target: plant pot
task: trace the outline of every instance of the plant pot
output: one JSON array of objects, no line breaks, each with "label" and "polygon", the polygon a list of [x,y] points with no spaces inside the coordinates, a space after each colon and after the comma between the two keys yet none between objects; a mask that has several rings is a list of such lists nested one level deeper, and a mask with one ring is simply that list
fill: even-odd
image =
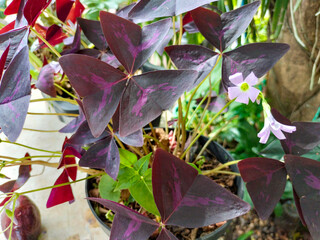
[{"label": "plant pot", "polygon": [[[226,149],[219,144],[215,142],[211,142],[207,148],[207,152],[215,156],[221,163],[225,163],[234,160],[232,156],[228,153]],[[223,225],[212,232],[208,234],[196,239],[199,240],[216,240],[220,237],[226,232],[230,225],[232,220],[228,221]],[[88,201],[89,206],[93,214],[101,226],[104,232],[109,236],[110,236],[111,229],[100,219],[93,206],[91,201]],[[237,196],[242,199],[244,194],[244,183],[240,177],[235,177],[235,184],[237,187]],[[89,197],[89,190],[93,188],[93,181],[94,180],[90,179],[86,181],[85,187],[86,197]],[[203,136],[201,136],[198,141],[198,146],[203,146],[207,142],[208,138]],[[233,172],[239,172],[237,165],[231,165],[230,167]]]}]

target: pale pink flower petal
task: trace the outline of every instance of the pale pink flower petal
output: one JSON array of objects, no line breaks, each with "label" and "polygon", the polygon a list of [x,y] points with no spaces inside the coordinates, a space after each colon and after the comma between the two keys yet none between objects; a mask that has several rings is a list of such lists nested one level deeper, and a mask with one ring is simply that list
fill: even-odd
[{"label": "pale pink flower petal", "polygon": [[251,87],[248,93],[248,95],[252,102],[254,102],[257,98],[260,92],[259,90],[253,87]]},{"label": "pale pink flower petal", "polygon": [[232,75],[229,77],[229,80],[235,85],[237,85],[243,82],[243,78],[242,73],[237,73]]},{"label": "pale pink flower petal", "polygon": [[280,140],[282,140],[286,139],[285,135],[283,133],[280,128],[278,129],[271,128],[272,133]]},{"label": "pale pink flower petal", "polygon": [[241,94],[241,91],[239,87],[229,87],[228,90],[228,95],[230,99],[233,99],[237,97]]},{"label": "pale pink flower petal", "polygon": [[258,83],[258,79],[252,71],[246,78],[245,81],[246,82],[250,85],[248,86],[253,86],[257,84]]},{"label": "pale pink flower petal", "polygon": [[266,125],[265,125],[262,130],[258,133],[258,138],[259,136],[260,140],[259,142],[265,144],[267,141],[270,135],[270,127]]},{"label": "pale pink flower petal", "polygon": [[241,94],[237,97],[236,101],[241,103],[248,104],[249,102],[249,98],[247,94],[243,92],[241,92]]}]

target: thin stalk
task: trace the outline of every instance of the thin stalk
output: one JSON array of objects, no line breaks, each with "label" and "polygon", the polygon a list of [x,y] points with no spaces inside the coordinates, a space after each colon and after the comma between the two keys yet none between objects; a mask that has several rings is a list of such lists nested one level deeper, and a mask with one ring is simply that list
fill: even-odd
[{"label": "thin stalk", "polygon": [[31,28],[30,29],[31,31],[44,42],[59,59],[61,56],[61,54],[49,43],[46,39],[42,37],[42,35],[38,33],[35,29]]},{"label": "thin stalk", "polygon": [[32,115],[41,115],[56,116],[63,116],[78,117],[79,115],[79,114],[63,113],[39,113],[27,112],[27,114]]},{"label": "thin stalk", "polygon": [[179,17],[180,17],[180,25],[179,34],[178,45],[180,45],[182,40],[183,30],[183,17],[181,13]]},{"label": "thin stalk", "polygon": [[71,99],[63,98],[43,98],[39,99],[34,99],[30,100],[30,103],[45,101],[57,101],[68,102],[74,105],[78,105],[77,101]]},{"label": "thin stalk", "polygon": [[[176,36],[175,21],[175,16],[172,17],[173,27],[173,35],[174,33],[173,38],[173,45],[177,44],[176,43]],[[170,69],[172,64],[172,61],[170,57],[169,56],[169,60],[167,68]]]},{"label": "thin stalk", "polygon": [[165,130],[167,135],[169,133],[168,128],[168,115],[166,110],[165,113]]},{"label": "thin stalk", "polygon": [[157,136],[154,128],[151,122],[149,124],[152,134],[154,138],[157,138]]},{"label": "thin stalk", "polygon": [[33,150],[37,151],[50,153],[55,154],[61,154],[61,152],[59,151],[53,151],[45,150],[37,148],[36,148],[22,144],[13,142],[7,141],[0,139],[0,143],[6,143],[15,145],[19,146]]},{"label": "thin stalk", "polygon": [[209,174],[202,173],[203,175],[207,175],[220,174],[226,174],[230,175],[241,176],[239,173],[227,171],[214,171],[216,172],[212,172]]},{"label": "thin stalk", "polygon": [[13,238],[11,238],[12,236],[13,226],[15,215],[14,213],[16,204],[17,197],[20,196],[16,193],[13,199],[12,212],[10,227],[9,239],[11,240]]},{"label": "thin stalk", "polygon": [[[161,148],[166,149],[164,145],[156,138],[153,137],[147,134],[144,134],[143,137],[145,138],[154,140],[158,145],[160,145]],[[151,142],[150,145],[152,145]]]},{"label": "thin stalk", "polygon": [[243,160],[232,160],[234,161],[227,162],[211,170],[203,171],[204,176],[205,175],[209,175],[229,166],[237,164],[241,161]]},{"label": "thin stalk", "polygon": [[207,124],[198,134],[193,140],[188,147],[184,153],[182,154],[181,159],[183,159],[184,158],[186,154],[190,149],[193,145],[198,139],[206,130],[220,114],[232,103],[236,100],[234,99],[230,101],[219,111],[219,112],[214,115],[214,116]]},{"label": "thin stalk", "polygon": [[[200,87],[207,79],[211,74],[219,62],[221,58],[221,56],[220,54],[215,64],[207,76],[201,81],[192,93],[189,99],[189,100],[186,111],[185,118],[187,118],[188,114],[191,104],[192,101],[194,96]],[[185,120],[186,122],[186,119]]]},{"label": "thin stalk", "polygon": [[114,133],[113,129],[109,123],[107,126],[110,131],[113,135],[119,145],[122,149],[126,149],[123,144],[118,137],[114,134],[112,133]]},{"label": "thin stalk", "polygon": [[43,130],[33,129],[27,128],[23,128],[23,130],[30,131],[40,132],[47,133],[59,132],[59,130]]},{"label": "thin stalk", "polygon": [[58,84],[56,83],[54,83],[54,86],[58,88],[70,96],[74,99],[78,99],[78,97],[77,97],[73,94],[62,87]]}]

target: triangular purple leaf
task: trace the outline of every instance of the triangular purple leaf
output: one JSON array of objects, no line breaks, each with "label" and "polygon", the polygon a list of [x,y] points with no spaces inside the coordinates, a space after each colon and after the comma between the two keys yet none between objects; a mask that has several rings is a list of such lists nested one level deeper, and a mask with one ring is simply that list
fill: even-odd
[{"label": "triangular purple leaf", "polygon": [[101,140],[92,146],[88,150],[79,161],[79,165],[84,167],[97,168],[104,169],[109,176],[116,180],[118,174],[120,162],[120,157],[118,148],[111,135]]},{"label": "triangular purple leaf", "polygon": [[112,116],[116,110],[126,84],[127,77],[124,73],[101,61],[88,56],[80,55],[71,54],[61,57],[59,61],[64,71],[67,75],[76,91],[83,99],[84,111],[93,135],[96,137],[100,136],[105,129]]},{"label": "triangular purple leaf", "polygon": [[266,74],[273,66],[289,49],[289,45],[281,43],[253,43],[238,48],[229,52],[223,53],[222,78],[222,84],[225,90],[230,86],[233,86],[229,79],[230,76],[238,72],[242,73],[244,78],[248,76],[252,72],[259,78]]},{"label": "triangular purple leaf", "polygon": [[165,228],[162,228],[162,229],[159,235],[156,240],[178,240],[172,233]]},{"label": "triangular purple leaf", "polygon": [[120,123],[119,132],[120,136],[126,136],[137,131],[160,115],[162,111],[167,109],[172,106],[185,90],[190,88],[193,84],[194,80],[197,76],[197,72],[190,70],[165,70],[163,71],[159,71],[149,72],[138,76],[134,76],[132,80],[129,83],[122,97],[120,105]]},{"label": "triangular purple leaf", "polygon": [[203,175],[198,175],[198,172],[193,168],[174,156],[161,149],[156,150],[152,171],[153,177],[152,182],[155,201],[161,215],[164,224],[188,227],[199,227],[209,225],[234,218],[243,214],[250,210],[250,205],[246,203],[230,192]]},{"label": "triangular purple leaf", "polygon": [[77,53],[80,50],[81,46],[81,32],[80,27],[78,24],[76,30],[71,47],[71,49],[64,50],[61,54],[61,55],[65,55],[73,53]]},{"label": "triangular purple leaf", "polygon": [[1,79],[5,66],[6,62],[10,48],[10,44],[8,42],[8,45],[1,56],[0,61],[0,77]]},{"label": "triangular purple leaf", "polygon": [[301,207],[300,200],[293,186],[293,195],[296,207],[297,210],[301,221],[304,226],[306,226],[306,222],[305,222]]},{"label": "triangular purple leaf", "polygon": [[307,158],[291,155],[284,155],[285,165],[294,189],[296,192],[297,196],[300,200],[300,205],[304,220],[308,227],[308,228],[314,239],[319,239],[320,235],[320,225],[318,208],[320,200],[320,162]]},{"label": "triangular purple leaf", "polygon": [[220,15],[210,10],[202,8],[197,9],[192,11],[192,16],[197,27],[207,40],[215,46],[221,52],[229,46],[243,33],[250,23],[260,4],[260,1],[255,1],[255,2],[225,13],[220,16]]},{"label": "triangular purple leaf", "polygon": [[158,47],[166,36],[169,31],[171,24],[170,19],[165,19],[146,26],[143,29],[139,26],[127,20],[110,13],[105,12],[101,12],[100,15],[102,28],[110,48],[113,53],[122,64],[129,74],[134,74],[137,69],[142,66]]},{"label": "triangular purple leaf", "polygon": [[8,66],[15,54],[22,40],[27,33],[28,30],[27,27],[21,27],[23,28],[14,29],[0,35],[0,50],[5,51],[5,50],[10,42],[10,49],[7,58],[5,66]]},{"label": "triangular purple leaf", "polygon": [[59,130],[60,133],[72,133],[76,131],[85,120],[85,117],[82,108],[83,108],[82,103],[80,100],[77,100],[79,105],[79,116],[70,121],[66,126]]},{"label": "triangular purple leaf", "polygon": [[38,0],[36,1],[32,0],[28,0],[25,5],[23,12],[24,16],[28,22],[28,23],[32,27],[39,16],[41,14],[42,10],[46,9],[51,2],[51,0]]},{"label": "triangular purple leaf", "polygon": [[101,26],[99,21],[90,20],[81,18],[78,18],[77,20],[82,30],[85,35],[98,49],[103,51],[107,49],[108,45],[103,33]]},{"label": "triangular purple leaf", "polygon": [[56,0],[56,10],[58,18],[63,22],[67,19],[69,13],[74,3],[74,0]]},{"label": "triangular purple leaf", "polygon": [[239,162],[238,165],[242,179],[247,183],[246,186],[256,210],[257,210],[259,217],[264,220],[270,216],[274,209],[276,205],[279,201],[284,191],[286,183],[286,179],[287,173],[286,174],[285,164],[277,160],[272,159],[268,158],[249,158]]},{"label": "triangular purple leaf", "polygon": [[176,45],[170,46],[165,48],[165,50],[168,54],[172,60],[175,65],[180,69],[190,69],[198,71],[199,75],[194,83],[191,88],[197,85],[210,73],[216,62],[218,54],[207,48],[201,46],[193,45]]},{"label": "triangular purple leaf", "polygon": [[116,214],[113,221],[111,232],[110,240],[124,240],[122,239],[131,240],[142,240],[146,239],[155,231],[159,228],[159,223],[155,222],[141,214],[129,208],[115,202],[109,200],[97,198],[88,198],[89,200],[97,202],[101,204],[107,208],[115,212]]},{"label": "triangular purple leaf", "polygon": [[147,20],[152,20],[159,17],[174,16],[190,11],[201,6],[218,0],[199,0],[195,1],[189,0],[142,0],[137,3],[135,7],[133,8],[129,14],[129,17],[135,18],[139,18]]},{"label": "triangular purple leaf", "polygon": [[29,104],[30,97],[31,91],[29,67],[29,56],[28,47],[24,47],[15,57],[10,64],[7,69],[1,81],[0,90],[0,126],[2,130],[6,135],[11,142],[15,142],[22,130],[24,122],[26,117]]}]

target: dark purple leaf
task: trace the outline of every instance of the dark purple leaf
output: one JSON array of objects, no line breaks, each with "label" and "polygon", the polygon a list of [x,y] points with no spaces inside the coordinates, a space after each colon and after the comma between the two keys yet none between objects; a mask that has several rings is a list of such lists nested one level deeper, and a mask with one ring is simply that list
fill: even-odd
[{"label": "dark purple leaf", "polygon": [[78,99],[79,109],[79,116],[75,118],[66,125],[66,126],[59,130],[59,132],[64,133],[72,133],[76,131],[85,120],[85,117],[82,108],[83,107],[81,102]]},{"label": "dark purple leaf", "polygon": [[9,52],[7,57],[5,66],[7,67],[11,61],[15,54],[22,40],[25,36],[27,34],[28,30],[26,27],[22,27],[22,28],[15,29],[7,32],[0,35],[0,49],[1,51],[5,51],[10,42],[10,47]]},{"label": "dark purple leaf", "polygon": [[293,189],[293,195],[296,207],[297,210],[301,221],[304,226],[306,226],[306,222],[305,222],[301,207],[300,202],[300,200],[294,188]]},{"label": "dark purple leaf", "polygon": [[0,79],[1,79],[5,66],[8,55],[10,49],[10,45],[9,43],[7,47],[1,56],[0,61]]},{"label": "dark purple leaf", "polygon": [[[74,198],[71,187],[70,185],[59,186],[61,187],[52,188],[46,206],[48,208],[67,202],[72,203],[74,200]],[[62,173],[59,177],[54,184],[54,185],[58,185],[69,182],[68,175],[65,169]]]},{"label": "dark purple leaf", "polygon": [[24,8],[26,4],[26,2],[29,0],[21,0],[20,3],[20,4],[17,14],[15,21],[15,28],[24,27],[28,25],[28,22],[24,16]]},{"label": "dark purple leaf", "polygon": [[48,65],[43,66],[40,71],[37,82],[36,83],[36,88],[50,96],[55,97],[56,97],[56,90],[54,84],[54,77],[55,71],[50,64],[46,64]]},{"label": "dark purple leaf", "polygon": [[259,78],[263,76],[266,72],[270,70],[273,66],[289,49],[289,45],[280,43],[253,43],[238,48],[229,52],[223,53],[222,78],[222,85],[226,91],[229,86],[233,86],[228,77],[238,72],[242,73],[244,78],[248,76],[252,72]]},{"label": "dark purple leaf", "polygon": [[279,201],[284,191],[286,183],[286,179],[287,173],[286,174],[285,164],[277,160],[272,159],[268,158],[249,158],[239,162],[238,165],[242,179],[247,183],[246,186],[256,210],[257,210],[259,217],[264,220],[268,218],[271,214],[276,205]]},{"label": "dark purple leaf", "polygon": [[71,9],[66,20],[67,23],[70,19],[70,21],[75,24],[77,19],[77,18],[81,17],[82,14],[85,9],[85,8],[81,3],[79,0],[75,0],[74,3],[74,4]]},{"label": "dark purple leaf", "polygon": [[124,73],[101,61],[88,56],[80,55],[70,54],[60,58],[59,61],[64,71],[67,75],[71,83],[77,92],[83,99],[84,111],[94,137],[100,136],[105,129],[112,116],[116,110],[126,84],[127,77]]},{"label": "dark purple leaf", "polygon": [[202,34],[207,40],[221,52],[229,46],[243,33],[250,23],[260,4],[260,1],[256,1],[252,3],[244,5],[244,6],[231,11],[225,13],[220,16],[220,15],[210,10],[203,8],[199,8],[192,11],[192,17],[197,27]]},{"label": "dark purple leaf", "polygon": [[197,76],[197,72],[190,70],[166,70],[164,71],[159,71],[149,72],[132,78],[122,96],[120,106],[120,121],[119,132],[120,136],[126,136],[137,131],[160,115],[162,111],[172,106],[185,90],[190,88]]},{"label": "dark purple leaf", "polygon": [[134,74],[137,69],[142,66],[160,45],[169,31],[171,24],[170,19],[165,19],[146,26],[142,29],[137,25],[127,20],[110,13],[105,12],[101,12],[100,15],[102,28],[110,48],[113,53],[122,64],[129,74]]},{"label": "dark purple leaf", "polygon": [[284,155],[285,165],[294,189],[299,199],[303,218],[314,240],[315,239],[319,239],[320,235],[319,207],[320,197],[319,193],[320,189],[320,162],[307,158],[291,155]]},{"label": "dark purple leaf", "polygon": [[[63,42],[64,39],[68,37],[67,36],[62,30],[61,27],[55,24],[51,26],[50,26],[46,32],[46,34],[45,39],[53,46],[54,46]],[[43,48],[48,47],[41,41],[39,41]]]},{"label": "dark purple leaf", "polygon": [[155,201],[161,215],[164,224],[188,227],[198,227],[205,226],[230,219],[241,215],[250,210],[250,205],[244,202],[233,194],[203,175],[198,175],[198,171],[184,162],[180,159],[161,149],[156,149],[152,170],[152,182]]},{"label": "dark purple leaf", "polygon": [[51,0],[38,0],[36,1],[32,0],[28,0],[25,5],[23,12],[24,16],[28,22],[28,23],[32,27],[39,16],[41,14],[42,10],[46,9],[51,2]]},{"label": "dark purple leaf", "polygon": [[115,212],[116,214],[113,221],[111,232],[110,240],[118,240],[122,239],[131,240],[142,240],[147,239],[155,231],[160,227],[158,223],[131,209],[115,202],[109,200],[98,198],[88,198],[89,200],[97,202],[101,204],[107,208]]},{"label": "dark purple leaf", "polygon": [[301,155],[307,153],[313,149],[320,144],[320,122],[292,122],[282,115],[275,109],[272,109],[272,114],[276,120],[283,124],[296,126],[296,131],[292,133],[288,133],[284,132],[286,139],[281,141],[282,147],[286,154]]},{"label": "dark purple leaf", "polygon": [[[19,172],[18,179],[10,181],[7,182],[1,185],[0,186],[0,191],[4,193],[14,192],[15,191],[22,187],[30,177],[31,167],[31,165],[21,165],[19,168]],[[25,157],[29,157],[30,156],[27,152],[25,155]],[[27,159],[30,160],[30,159],[31,158]]]},{"label": "dark purple leaf", "polygon": [[78,24],[77,27],[76,31],[71,47],[71,49],[64,50],[61,54],[61,55],[65,55],[73,53],[77,53],[80,49],[81,45],[81,32],[80,27]]},{"label": "dark purple leaf", "polygon": [[120,157],[118,148],[116,144],[113,139],[111,134],[110,136],[103,139],[98,142],[89,148],[88,150],[79,161],[79,165],[84,167],[97,168],[104,169],[109,176],[116,180],[118,174],[120,162]]},{"label": "dark purple leaf", "polygon": [[201,46],[193,45],[176,45],[170,46],[165,48],[165,50],[168,54],[172,60],[175,65],[180,69],[190,69],[198,71],[199,75],[194,83],[191,88],[197,85],[210,73],[216,62],[218,54],[209,49]]},{"label": "dark purple leaf", "polygon": [[30,81],[29,64],[29,56],[28,47],[26,46],[16,55],[8,67],[1,81],[0,90],[0,126],[2,130],[6,135],[11,142],[15,142],[22,130],[24,122],[26,117],[29,104],[30,97],[31,91]]},{"label": "dark purple leaf", "polygon": [[56,8],[57,16],[62,22],[66,22],[65,21],[74,3],[74,0],[56,0]]},{"label": "dark purple leaf", "polygon": [[135,7],[130,11],[129,16],[134,19],[139,18],[147,20],[152,20],[159,17],[174,16],[190,11],[201,6],[218,0],[199,0],[195,1],[189,0],[142,0],[137,3]]},{"label": "dark purple leaf", "polygon": [[90,41],[100,50],[105,51],[107,48],[108,47],[107,42],[105,38],[99,21],[95,21],[81,18],[78,18],[77,20],[83,32],[88,39]]},{"label": "dark purple leaf", "polygon": [[131,19],[133,18],[129,17],[129,14],[132,9],[136,4],[137,3],[133,3],[129,5],[124,7],[117,11],[116,15],[122,18],[124,18],[131,21],[135,23],[141,23],[146,21],[143,19],[137,19],[139,18]]},{"label": "dark purple leaf", "polygon": [[163,227],[158,237],[157,236],[157,240],[178,240],[171,232],[164,228]]},{"label": "dark purple leaf", "polygon": [[121,64],[113,54],[109,52],[110,53],[101,52],[101,58],[100,56],[101,61],[102,61],[110,65],[115,68],[117,68],[122,65]]},{"label": "dark purple leaf", "polygon": [[96,58],[98,58],[100,56],[101,52],[99,50],[95,49],[82,49],[80,50],[76,53],[85,55],[90,56]]}]

